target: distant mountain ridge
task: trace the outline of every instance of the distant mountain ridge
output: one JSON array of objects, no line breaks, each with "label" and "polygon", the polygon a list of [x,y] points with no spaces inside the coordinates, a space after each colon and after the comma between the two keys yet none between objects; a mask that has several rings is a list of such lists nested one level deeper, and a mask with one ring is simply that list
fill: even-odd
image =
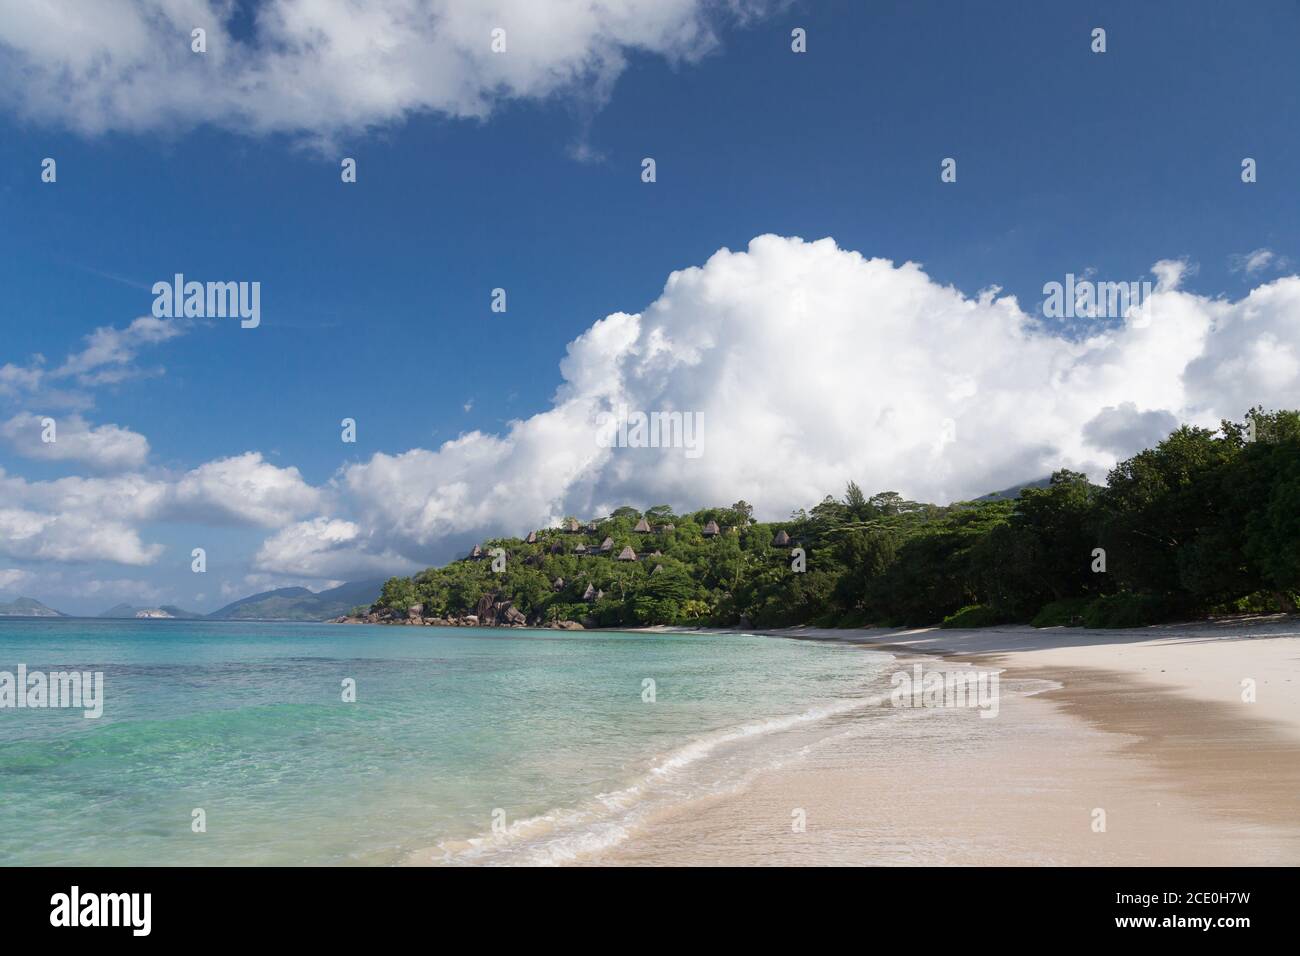
[{"label": "distant mountain ridge", "polygon": [[323,621],[346,614],[357,605],[370,605],[377,601],[386,579],[381,578],[365,581],[351,582],[317,593],[302,587],[281,588],[249,596],[236,601],[206,616],[210,620],[278,620]]},{"label": "distant mountain ridge", "polygon": [[19,596],[15,601],[0,604],[0,616],[11,617],[64,617],[68,616],[33,599]]},{"label": "distant mountain ridge", "polygon": [[[351,582],[317,593],[302,587],[281,588],[248,596],[238,600],[210,614],[189,611],[174,605],[138,606],[120,603],[93,616],[103,619],[247,620],[324,621],[344,615],[359,605],[371,606],[379,598],[385,579]],[[67,617],[71,616],[26,597],[19,597],[10,602],[0,601],[0,617]]]},{"label": "distant mountain ridge", "polygon": [[983,502],[1003,500],[1014,500],[1025,490],[1030,488],[1039,489],[1050,487],[1051,479],[1050,476],[1031,481],[1025,482],[1005,489],[987,494],[973,500]]}]

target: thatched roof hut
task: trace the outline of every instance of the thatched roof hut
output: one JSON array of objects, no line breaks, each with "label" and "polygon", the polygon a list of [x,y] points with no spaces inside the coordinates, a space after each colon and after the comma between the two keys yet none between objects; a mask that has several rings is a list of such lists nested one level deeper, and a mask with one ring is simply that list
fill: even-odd
[{"label": "thatched roof hut", "polygon": [[583,594],[583,601],[591,601],[595,599],[597,593],[594,585],[589,583]]},{"label": "thatched roof hut", "polygon": [[588,549],[585,543],[579,543],[574,549],[574,555],[584,555],[588,553]]},{"label": "thatched roof hut", "polygon": [[470,560],[478,560],[483,557],[483,553],[481,547],[476,543],[467,557]]},{"label": "thatched roof hut", "polygon": [[787,547],[790,543],[790,538],[787,532],[783,528],[775,535],[772,541],[772,547]]},{"label": "thatched roof hut", "polygon": [[645,517],[641,517],[633,530],[637,533],[651,533],[651,528]]},{"label": "thatched roof hut", "polygon": [[538,539],[537,532],[535,531],[530,531],[525,540],[525,542],[529,544],[533,544],[537,543]]},{"label": "thatched roof hut", "polygon": [[637,561],[637,553],[629,546],[625,546],[623,550],[617,555],[616,560],[623,561]]},{"label": "thatched roof hut", "polygon": [[612,538],[607,536],[601,544],[599,549],[603,553],[607,553],[611,551],[614,545]]},{"label": "thatched roof hut", "polygon": [[576,519],[570,518],[563,524],[563,530],[567,533],[580,533],[582,529],[580,524]]},{"label": "thatched roof hut", "polygon": [[710,520],[704,528],[702,533],[704,537],[712,537],[720,534],[720,529],[716,521]]}]

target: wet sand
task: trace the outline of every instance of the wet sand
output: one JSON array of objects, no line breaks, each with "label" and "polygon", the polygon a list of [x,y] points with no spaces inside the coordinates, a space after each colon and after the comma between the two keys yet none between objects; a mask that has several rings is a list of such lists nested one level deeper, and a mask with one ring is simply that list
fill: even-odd
[{"label": "wet sand", "polygon": [[[870,721],[843,721],[807,747],[801,759],[758,775],[740,792],[683,805],[647,823],[618,846],[582,862],[615,865],[953,864],[962,865],[1245,865],[1300,863],[1300,620],[1273,618],[1112,631],[1015,627],[973,631],[797,629],[767,632],[782,637],[844,641],[889,649],[900,655],[900,670],[917,658],[940,670],[964,664],[1001,670],[1002,688],[997,718],[985,719],[974,709],[913,710],[896,715],[887,734]],[[1255,702],[1242,700],[1246,679],[1254,680]]]}]

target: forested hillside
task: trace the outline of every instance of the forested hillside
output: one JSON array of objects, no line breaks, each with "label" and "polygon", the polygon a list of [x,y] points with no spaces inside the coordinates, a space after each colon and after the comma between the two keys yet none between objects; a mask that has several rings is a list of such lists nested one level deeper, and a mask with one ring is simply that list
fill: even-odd
[{"label": "forested hillside", "polygon": [[483,542],[474,556],[386,583],[375,611],[404,620],[415,604],[424,618],[457,618],[491,606],[514,609],[509,620],[534,624],[573,621],[603,627],[661,624],[862,626],[871,624],[977,626],[1014,622],[1122,626],[1240,611],[1294,611],[1300,584],[1300,413],[1251,410],[1244,425],[1225,421],[1217,432],[1188,426],[1113,468],[1104,487],[1092,485],[1082,474],[1059,470],[1044,487],[1026,487],[1017,496],[942,506],[909,501],[890,491],[867,496],[851,481],[845,493],[778,522],[755,522],[747,502],[678,515],[662,504],[643,512],[626,506],[599,520],[566,519],[560,528]]}]

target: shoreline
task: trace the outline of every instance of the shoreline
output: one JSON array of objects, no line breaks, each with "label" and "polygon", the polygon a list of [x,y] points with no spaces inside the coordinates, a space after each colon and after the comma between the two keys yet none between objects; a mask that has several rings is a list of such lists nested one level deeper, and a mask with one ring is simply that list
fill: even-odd
[{"label": "shoreline", "polygon": [[[742,633],[852,644],[899,655],[899,666],[912,666],[909,658],[999,670],[1006,684],[1047,682],[1035,691],[1004,693],[999,718],[981,722],[973,712],[932,719],[937,712],[916,712],[902,741],[845,730],[833,745],[811,747],[803,762],[759,773],[742,792],[680,806],[630,835],[624,843],[580,862],[614,865],[698,864],[1243,865],[1300,864],[1300,618],[1275,616],[1100,631],[1019,626],[981,629],[751,629]],[[806,831],[793,833],[789,818],[796,809],[806,812]],[[1245,679],[1254,680],[1255,701],[1243,701]]]},{"label": "shoreline", "polygon": [[[585,718],[572,726],[596,742],[632,735],[628,761],[603,765],[598,787],[575,786],[507,815],[510,838],[498,853],[494,835],[471,819],[443,829],[458,836],[375,862],[577,865],[1297,865],[1300,854],[1300,618],[1273,616],[1110,631],[1006,627],[977,630],[907,629],[644,629],[587,632],[604,667],[595,686],[624,685],[635,695],[641,674],[658,674],[671,695],[673,675],[708,676],[707,694],[680,698],[708,705],[705,711],[682,710],[671,725],[632,720],[624,709],[591,711],[607,721],[595,735]],[[997,673],[995,707],[897,707],[890,687],[915,667],[947,674]],[[501,629],[541,662],[582,636],[544,630]],[[410,775],[392,779],[406,812],[459,803],[453,790],[434,797],[424,781],[408,794]],[[563,746],[538,772],[571,781],[589,765]],[[423,648],[413,659],[441,660],[444,654],[426,641],[398,640],[384,646]],[[300,661],[299,652],[256,626],[248,633]],[[406,846],[400,823],[384,846]],[[1255,700],[1243,700],[1241,681],[1254,680]],[[291,637],[314,655],[311,632]],[[36,647],[36,635],[18,635],[18,647]],[[417,745],[412,753],[441,754],[440,746]],[[662,653],[671,653],[672,668],[656,672]],[[656,632],[672,632],[684,639],[655,641]],[[442,630],[408,636],[462,637]],[[660,733],[651,747],[642,733]],[[358,653],[370,645],[358,634]]]}]

